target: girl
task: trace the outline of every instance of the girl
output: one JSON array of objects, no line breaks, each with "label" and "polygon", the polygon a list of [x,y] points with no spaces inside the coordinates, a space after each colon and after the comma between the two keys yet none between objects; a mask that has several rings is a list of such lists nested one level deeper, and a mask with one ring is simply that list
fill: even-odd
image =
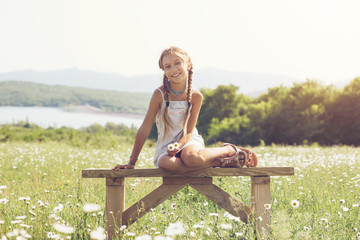
[{"label": "girl", "polygon": [[[155,119],[158,132],[158,142],[155,150],[154,165],[158,168],[168,171],[182,172],[196,170],[204,168],[221,166],[224,167],[243,167],[244,165],[254,167],[258,164],[256,155],[247,149],[237,147],[231,144],[226,143],[218,148],[205,148],[203,138],[199,135],[195,126],[197,121],[201,106],[203,97],[200,92],[192,88],[193,66],[189,55],[181,49],[176,47],[171,47],[162,52],[159,61],[159,67],[164,71],[163,84],[153,92],[147,113],[142,124],[137,133],[131,156],[128,164],[115,166],[112,170],[129,169],[133,169],[135,165],[141,150],[149,134]],[[169,144],[175,143],[179,144],[178,148],[168,148]]]}]

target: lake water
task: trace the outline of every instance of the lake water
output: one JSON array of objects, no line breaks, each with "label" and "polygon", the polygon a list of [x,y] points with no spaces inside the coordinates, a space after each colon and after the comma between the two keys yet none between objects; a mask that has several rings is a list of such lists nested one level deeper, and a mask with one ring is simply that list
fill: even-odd
[{"label": "lake water", "polygon": [[143,117],[139,116],[125,116],[118,114],[92,113],[71,111],[67,111],[59,108],[35,107],[0,107],[0,124],[9,124],[16,123],[20,121],[29,121],[29,123],[33,123],[45,128],[49,127],[53,127],[58,128],[64,126],[78,129],[83,127],[87,127],[95,123],[105,126],[106,123],[111,122],[118,124],[122,123],[130,127],[132,126],[139,127],[143,121]]}]

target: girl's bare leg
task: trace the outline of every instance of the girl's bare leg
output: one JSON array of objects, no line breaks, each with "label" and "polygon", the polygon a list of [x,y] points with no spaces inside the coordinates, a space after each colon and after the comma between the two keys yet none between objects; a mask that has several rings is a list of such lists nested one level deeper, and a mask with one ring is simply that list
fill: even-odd
[{"label": "girl's bare leg", "polygon": [[230,146],[215,148],[204,148],[202,149],[196,146],[188,146],[182,150],[181,159],[174,156],[165,155],[159,159],[158,164],[159,168],[168,171],[172,171],[181,172],[190,171],[211,167],[221,166],[221,163],[219,160],[220,157],[225,157],[233,155],[236,151]]},{"label": "girl's bare leg", "polygon": [[166,155],[164,155],[158,160],[158,164],[159,168],[164,170],[167,171],[172,171],[176,172],[187,171],[189,168],[185,166],[184,162],[181,159],[174,156]]}]

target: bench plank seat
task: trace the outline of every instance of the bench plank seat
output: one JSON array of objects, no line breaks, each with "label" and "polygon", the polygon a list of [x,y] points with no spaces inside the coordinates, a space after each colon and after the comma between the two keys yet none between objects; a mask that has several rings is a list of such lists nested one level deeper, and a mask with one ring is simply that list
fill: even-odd
[{"label": "bench plank seat", "polygon": [[174,173],[165,171],[161,169],[152,168],[148,169],[123,169],[119,171],[115,171],[108,169],[88,169],[82,170],[82,178],[108,178],[131,177],[205,177],[228,176],[277,176],[294,175],[294,167],[258,167],[256,168],[208,168],[196,171],[189,172],[183,173]]}]

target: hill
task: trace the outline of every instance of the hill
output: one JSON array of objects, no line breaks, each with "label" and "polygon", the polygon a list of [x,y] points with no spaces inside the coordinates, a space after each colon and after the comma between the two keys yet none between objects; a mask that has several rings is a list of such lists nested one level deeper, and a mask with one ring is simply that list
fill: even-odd
[{"label": "hill", "polygon": [[[162,79],[162,75],[144,75],[133,77],[126,77],[119,74],[106,73],[102,73],[91,71],[86,71],[75,69],[65,69],[56,71],[40,72],[29,70],[4,73],[0,73],[0,81],[7,81],[12,80],[19,81],[32,82],[50,85],[62,85],[76,87],[81,87],[97,89],[121,91],[126,92],[145,92],[150,93],[161,84]],[[245,94],[252,96],[256,96],[267,91],[267,89],[281,85],[290,86],[295,82],[299,82],[300,80],[289,76],[277,74],[264,74],[248,72],[238,72],[226,71],[213,68],[195,70],[193,86],[198,89],[203,88],[215,89],[219,84],[227,85],[232,84],[240,87],[240,91]]]},{"label": "hill", "polygon": [[88,105],[106,111],[126,113],[139,114],[145,114],[151,94],[149,93],[135,93],[112,91],[91,89],[87,88],[73,87],[56,85],[52,86],[42,84],[18,81],[4,81],[0,83],[0,106],[34,106],[57,107],[79,106]]}]

